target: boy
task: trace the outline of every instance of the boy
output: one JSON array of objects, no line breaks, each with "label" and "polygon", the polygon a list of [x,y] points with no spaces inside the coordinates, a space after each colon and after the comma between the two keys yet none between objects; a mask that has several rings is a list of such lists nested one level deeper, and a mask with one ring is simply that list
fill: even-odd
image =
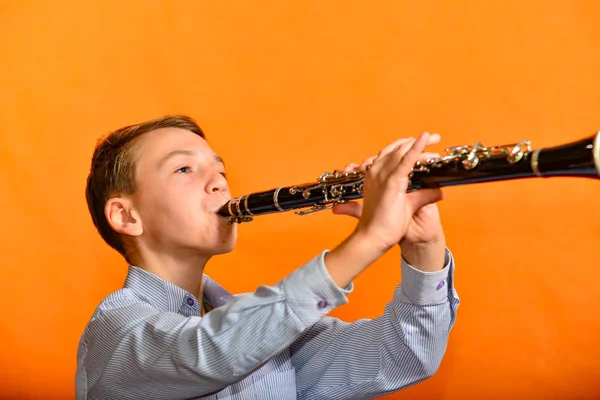
[{"label": "boy", "polygon": [[[325,250],[273,286],[261,286],[254,292],[234,297],[203,273],[206,264],[212,256],[229,252],[236,242],[237,227],[215,213],[230,197],[223,162],[206,142],[201,128],[186,116],[169,116],[116,130],[96,146],[85,192],[91,216],[102,238],[125,258],[130,268],[123,288],[103,300],[87,325],[80,342],[76,378],[77,399],[275,399],[372,399],[416,384],[435,373],[443,357],[459,300],[453,285],[453,259],[446,246],[436,204],[442,197],[441,190],[421,190],[406,195],[409,173],[427,145],[438,141],[440,136],[424,134],[417,139],[401,139],[384,148],[377,156],[345,168],[367,170],[363,201],[337,205],[333,212],[357,217],[357,227],[335,249]],[[348,300],[354,278],[392,247],[401,245],[403,281],[379,318],[348,323],[325,315]]]}]

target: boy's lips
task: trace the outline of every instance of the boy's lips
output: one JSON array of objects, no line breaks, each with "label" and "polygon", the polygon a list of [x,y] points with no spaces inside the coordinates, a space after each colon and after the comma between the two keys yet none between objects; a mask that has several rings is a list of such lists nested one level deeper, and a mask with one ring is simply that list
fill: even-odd
[{"label": "boy's lips", "polygon": [[222,204],[213,210],[214,213],[217,214],[218,214],[221,209],[226,203],[224,203]]},{"label": "boy's lips", "polygon": [[218,213],[221,208],[231,199],[229,198],[223,194],[224,198],[225,199],[221,202],[215,207],[214,208],[214,212],[217,213]]}]

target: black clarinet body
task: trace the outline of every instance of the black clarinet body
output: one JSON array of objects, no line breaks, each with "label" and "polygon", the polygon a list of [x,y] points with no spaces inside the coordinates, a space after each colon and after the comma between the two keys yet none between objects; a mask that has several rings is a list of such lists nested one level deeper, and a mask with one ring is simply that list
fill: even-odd
[{"label": "black clarinet body", "polygon": [[[410,174],[409,191],[430,188],[463,185],[515,179],[561,177],[571,177],[600,179],[600,131],[592,136],[576,141],[553,147],[532,149],[529,141],[509,145],[486,147],[479,143],[473,146],[457,146],[445,149],[445,155],[416,163]],[[352,171],[344,173],[336,169],[333,173],[325,172],[316,181],[297,185],[280,187],[232,198],[219,210],[218,214],[229,219],[230,223],[248,222],[260,215],[297,210],[296,214],[303,215],[330,208],[337,203],[363,198],[363,185],[366,171]]]}]

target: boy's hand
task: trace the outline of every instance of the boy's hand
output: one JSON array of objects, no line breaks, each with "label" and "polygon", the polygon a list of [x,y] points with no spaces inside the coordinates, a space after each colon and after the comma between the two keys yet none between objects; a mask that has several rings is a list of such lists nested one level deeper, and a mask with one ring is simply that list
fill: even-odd
[{"label": "boy's hand", "polygon": [[[333,213],[352,216],[359,219],[358,233],[362,232],[375,239],[376,243],[384,251],[396,244],[400,244],[404,259],[416,268],[426,271],[433,271],[443,268],[446,244],[438,209],[435,203],[444,197],[440,189],[424,189],[407,194],[408,174],[417,160],[423,161],[439,155],[433,153],[421,152],[425,145],[437,143],[441,138],[435,134],[429,137],[427,143],[417,143],[412,139],[401,139],[388,146],[377,156],[366,159],[361,165],[353,164],[347,165],[343,172],[354,170],[366,171],[367,166],[371,166],[365,178],[365,195],[363,203],[353,202],[338,204],[333,207]],[[396,204],[396,211],[382,216],[382,208],[393,207],[388,204]],[[398,171],[390,171],[396,164]],[[415,144],[410,153],[406,150]],[[403,160],[394,165],[396,159]],[[365,209],[370,213],[365,216]],[[395,225],[395,229],[390,225]]]},{"label": "boy's hand", "polygon": [[364,170],[369,165],[364,181],[363,203],[345,203],[334,207],[334,213],[350,215],[360,219],[353,233],[331,251],[325,254],[325,266],[332,280],[340,287],[345,287],[358,275],[393,246],[401,244],[403,257],[413,266],[424,271],[435,271],[443,268],[445,247],[440,247],[443,242],[443,235],[437,211],[434,207],[424,208],[428,205],[433,205],[443,197],[440,189],[420,190],[407,195],[409,175],[427,145],[439,141],[439,136],[425,133],[417,139],[399,139],[382,150],[377,156],[366,160],[362,167]]}]

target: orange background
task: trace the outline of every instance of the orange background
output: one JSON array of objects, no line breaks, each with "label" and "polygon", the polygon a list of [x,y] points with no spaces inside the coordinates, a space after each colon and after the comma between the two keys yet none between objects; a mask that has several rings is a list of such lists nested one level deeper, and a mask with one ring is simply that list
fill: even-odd
[{"label": "orange background", "polygon": [[[122,258],[103,243],[93,227],[85,203],[84,186],[95,139],[116,127],[172,113],[193,115],[207,133],[212,146],[225,158],[233,193],[239,195],[276,186],[301,183],[353,161],[358,163],[395,139],[428,130],[442,133],[442,143],[433,150],[464,144],[500,145],[530,139],[534,148],[562,144],[594,134],[600,127],[600,3],[587,1],[402,1],[200,2],[196,1],[4,2],[0,7],[0,154],[2,273],[0,284],[2,352],[0,387],[2,398],[73,399],[77,343],[87,321],[101,298],[122,285],[127,268]],[[449,188],[440,206],[449,244],[457,261],[456,282],[462,302],[442,367],[432,379],[388,398],[399,399],[590,399],[599,394],[600,280],[598,274],[600,222],[597,209],[600,183],[592,180],[557,178],[493,183]],[[325,248],[332,248],[351,231],[355,220],[325,212],[302,218],[291,213],[265,216],[241,227],[238,247],[230,254],[214,260],[205,271],[233,292],[251,291],[261,284],[272,284]],[[333,313],[346,320],[379,316],[400,278],[397,249],[385,256],[358,278],[350,302]]]}]

